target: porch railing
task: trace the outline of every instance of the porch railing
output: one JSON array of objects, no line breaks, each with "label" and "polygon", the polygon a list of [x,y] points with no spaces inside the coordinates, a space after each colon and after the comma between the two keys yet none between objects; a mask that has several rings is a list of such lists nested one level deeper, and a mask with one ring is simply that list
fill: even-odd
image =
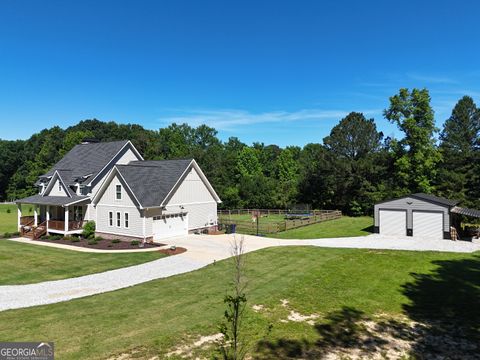
[{"label": "porch railing", "polygon": [[34,221],[34,216],[22,216],[20,219],[20,225],[27,226],[33,225]]},{"label": "porch railing", "polygon": [[[49,220],[48,223],[48,229],[64,231],[65,229],[65,221],[61,220]],[[69,221],[68,224],[68,231],[78,230],[83,228],[84,222],[85,221]]]}]

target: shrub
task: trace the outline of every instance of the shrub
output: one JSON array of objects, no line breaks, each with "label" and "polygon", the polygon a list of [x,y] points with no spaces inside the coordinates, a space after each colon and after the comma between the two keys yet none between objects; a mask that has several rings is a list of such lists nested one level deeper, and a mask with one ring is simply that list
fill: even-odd
[{"label": "shrub", "polygon": [[49,237],[46,235],[42,235],[40,238],[40,239],[45,240],[47,240]]},{"label": "shrub", "polygon": [[100,241],[101,241],[104,239],[100,236],[98,236],[94,238],[97,242]]},{"label": "shrub", "polygon": [[121,240],[119,239],[114,239],[110,242],[115,243],[120,243]]},{"label": "shrub", "polygon": [[19,236],[20,234],[20,232],[16,231],[17,232],[13,232],[12,235],[15,236]]},{"label": "shrub", "polygon": [[9,232],[5,232],[3,236],[4,238],[8,238],[12,237],[12,234]]},{"label": "shrub", "polygon": [[137,246],[141,243],[137,240],[133,240],[129,243],[133,246]]},{"label": "shrub", "polygon": [[71,241],[72,240],[72,236],[65,236],[63,239],[67,241]]},{"label": "shrub", "polygon": [[11,213],[11,209],[9,208],[7,208],[6,213],[10,214]]},{"label": "shrub", "polygon": [[79,242],[80,240],[80,238],[78,237],[72,237],[70,241],[73,242]]},{"label": "shrub", "polygon": [[51,235],[47,238],[50,240],[56,241],[62,239],[62,236],[60,235]]},{"label": "shrub", "polygon": [[82,235],[86,238],[90,238],[94,237],[95,230],[96,226],[94,221],[89,221],[84,225]]},{"label": "shrub", "polygon": [[88,241],[88,245],[96,245],[97,243],[98,242],[94,239],[92,239]]}]

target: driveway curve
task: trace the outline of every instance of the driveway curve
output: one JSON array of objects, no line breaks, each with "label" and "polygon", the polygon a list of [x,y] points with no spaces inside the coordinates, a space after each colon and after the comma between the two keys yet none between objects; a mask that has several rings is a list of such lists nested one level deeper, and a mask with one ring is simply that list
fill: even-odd
[{"label": "driveway curve", "polygon": [[[116,290],[154,280],[185,273],[202,268],[213,262],[225,259],[231,256],[231,248],[235,235],[190,235],[182,238],[173,238],[163,242],[173,245],[185,247],[189,250],[184,253],[129,267],[73,278],[26,285],[14,285],[0,286],[0,311],[55,303]],[[284,246],[306,246],[403,250],[426,251],[471,252],[480,251],[480,245],[462,241],[430,240],[411,238],[392,238],[374,235],[360,237],[305,240],[284,240],[251,236],[244,236],[245,253],[269,247]]]}]

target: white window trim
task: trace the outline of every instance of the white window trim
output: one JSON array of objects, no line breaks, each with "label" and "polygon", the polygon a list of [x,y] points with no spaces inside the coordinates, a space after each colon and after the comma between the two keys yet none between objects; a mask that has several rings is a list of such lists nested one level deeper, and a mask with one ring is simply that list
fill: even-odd
[{"label": "white window trim", "polygon": [[[115,187],[115,200],[117,201],[121,201],[123,196],[122,195],[122,185],[120,184],[116,184]],[[120,187],[120,191],[116,190],[119,188],[117,187]],[[118,198],[118,194],[120,194],[120,198]]]},{"label": "white window trim", "polygon": [[116,215],[115,221],[116,227],[120,228],[121,226],[121,213],[122,212],[118,211],[117,210]]},{"label": "white window trim", "polygon": [[124,212],[124,219],[123,224],[125,229],[129,229],[130,218],[129,213],[130,212]]},{"label": "white window trim", "polygon": [[108,221],[109,227],[113,227],[114,225],[114,213],[113,211],[109,211],[108,213],[109,219]]}]

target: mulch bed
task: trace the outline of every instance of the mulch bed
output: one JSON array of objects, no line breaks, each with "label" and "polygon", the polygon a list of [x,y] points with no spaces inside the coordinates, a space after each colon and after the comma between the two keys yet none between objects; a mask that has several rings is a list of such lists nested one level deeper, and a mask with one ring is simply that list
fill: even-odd
[{"label": "mulch bed", "polygon": [[128,241],[122,241],[115,243],[112,242],[112,240],[105,240],[107,239],[100,240],[95,244],[90,245],[87,239],[81,239],[77,242],[73,242],[70,240],[63,239],[55,240],[41,239],[36,240],[37,241],[49,243],[54,243],[87,248],[105,250],[124,250],[141,249],[154,248],[164,246],[164,244],[155,244],[145,243],[143,247],[139,247],[139,245],[133,245]]},{"label": "mulch bed", "polygon": [[159,250],[159,252],[163,253],[167,255],[175,255],[183,253],[187,251],[187,249],[182,247],[176,247],[175,250],[170,249],[172,248],[164,249]]}]

